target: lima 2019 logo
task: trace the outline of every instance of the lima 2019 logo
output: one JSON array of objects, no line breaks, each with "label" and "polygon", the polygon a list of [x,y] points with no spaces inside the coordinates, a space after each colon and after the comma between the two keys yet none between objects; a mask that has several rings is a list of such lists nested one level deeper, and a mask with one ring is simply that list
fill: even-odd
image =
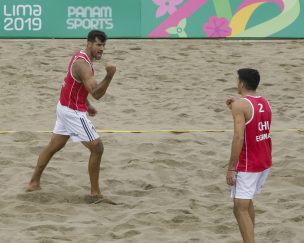
[{"label": "lima 2019 logo", "polygon": [[42,28],[42,22],[41,17],[42,13],[42,9],[41,5],[32,5],[28,4],[22,5],[14,5],[16,4],[10,5],[7,4],[3,5],[3,17],[4,15],[3,24],[4,24],[3,29],[6,31],[25,31],[23,30],[30,31],[40,31]]}]

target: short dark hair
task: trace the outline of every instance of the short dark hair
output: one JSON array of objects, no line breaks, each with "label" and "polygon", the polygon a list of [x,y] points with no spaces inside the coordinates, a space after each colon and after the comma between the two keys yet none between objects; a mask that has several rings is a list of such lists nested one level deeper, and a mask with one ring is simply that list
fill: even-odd
[{"label": "short dark hair", "polygon": [[244,83],[246,89],[255,91],[257,88],[259,84],[260,80],[260,75],[258,71],[254,69],[248,68],[245,68],[237,70],[239,78],[238,76],[240,82]]},{"label": "short dark hair", "polygon": [[87,37],[87,41],[93,42],[97,41],[96,40],[97,37],[101,42],[105,42],[107,40],[107,36],[103,31],[97,30],[93,30],[89,32]]}]

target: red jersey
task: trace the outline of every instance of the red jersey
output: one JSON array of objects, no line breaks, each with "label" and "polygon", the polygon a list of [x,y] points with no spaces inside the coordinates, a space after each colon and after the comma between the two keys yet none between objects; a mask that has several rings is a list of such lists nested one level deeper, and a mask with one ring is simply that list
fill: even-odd
[{"label": "red jersey", "polygon": [[260,172],[272,166],[272,143],[270,135],[270,127],[272,119],[272,112],[269,104],[267,100],[260,96],[255,97],[251,96],[245,96],[244,99],[251,103],[252,109],[252,116],[250,120],[246,123],[244,134],[244,142],[241,153],[238,160],[236,168],[237,171],[248,172]]},{"label": "red jersey", "polygon": [[69,64],[67,74],[65,78],[64,77],[64,82],[61,89],[60,99],[60,103],[64,106],[66,106],[74,110],[83,111],[81,112],[86,112],[87,110],[86,99],[87,101],[88,92],[85,87],[82,81],[77,80],[73,77],[72,72],[72,66],[75,61],[80,58],[84,59],[91,67],[94,75],[94,70],[92,62],[84,51],[79,51],[75,53],[75,54],[72,58]]}]

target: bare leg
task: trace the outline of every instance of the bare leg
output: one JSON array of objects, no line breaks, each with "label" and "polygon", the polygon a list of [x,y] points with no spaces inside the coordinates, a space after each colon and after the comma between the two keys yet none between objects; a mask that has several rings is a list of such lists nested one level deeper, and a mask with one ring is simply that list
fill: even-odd
[{"label": "bare leg", "polygon": [[61,135],[57,134],[53,134],[51,140],[47,146],[42,150],[38,158],[37,164],[31,179],[27,187],[26,191],[34,191],[40,189],[40,179],[43,172],[53,155],[64,147],[69,138],[69,136]]},{"label": "bare leg", "polygon": [[255,212],[253,202],[254,201],[250,200],[249,209],[249,214],[253,224],[253,228],[255,225]]},{"label": "bare leg", "polygon": [[[254,243],[254,226],[253,221],[251,217],[250,211],[250,203],[252,203],[252,200],[244,199],[234,199],[234,213],[238,223],[240,231],[242,235],[244,242],[245,243]],[[251,210],[254,210],[253,207]]]},{"label": "bare leg", "polygon": [[94,196],[98,196],[102,197],[99,185],[99,181],[100,165],[103,152],[104,148],[102,142],[99,138],[95,140],[90,142],[82,142],[90,151],[91,152],[88,165],[88,170],[90,178],[91,188],[91,195]]}]

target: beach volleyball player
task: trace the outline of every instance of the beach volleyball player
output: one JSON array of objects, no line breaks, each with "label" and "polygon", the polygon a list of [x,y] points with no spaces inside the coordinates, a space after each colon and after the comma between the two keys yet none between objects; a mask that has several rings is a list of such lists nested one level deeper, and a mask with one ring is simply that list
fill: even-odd
[{"label": "beach volleyball player", "polygon": [[50,142],[41,152],[38,158],[37,164],[31,179],[27,187],[27,191],[32,191],[40,189],[40,178],[49,161],[55,153],[62,149],[70,138],[75,142],[80,142],[89,149],[91,154],[89,159],[88,168],[91,186],[91,197],[102,198],[99,183],[99,177],[101,158],[104,150],[102,142],[94,127],[91,122],[87,117],[87,113],[91,116],[95,116],[97,111],[90,103],[87,98],[90,93],[97,101],[104,95],[116,71],[116,66],[109,64],[105,65],[106,74],[103,80],[99,83],[95,80],[94,75],[93,61],[102,59],[102,57],[107,38],[104,32],[97,30],[92,30],[87,37],[87,45],[85,49],[75,53],[70,62],[68,67],[67,74],[62,85],[60,97],[56,110],[57,116],[56,122]]},{"label": "beach volleyball player", "polygon": [[228,185],[232,186],[231,195],[234,201],[234,213],[238,223],[243,239],[245,243],[254,243],[254,236],[255,212],[252,200],[255,194],[260,192],[265,182],[272,164],[272,144],[270,134],[270,127],[272,119],[272,114],[270,106],[268,102],[264,97],[257,95],[256,90],[260,81],[260,76],[258,71],[253,69],[246,68],[238,70],[238,91],[242,98],[237,100],[233,98],[229,98],[226,103],[232,112],[234,123],[234,133],[229,164],[226,179]]}]

